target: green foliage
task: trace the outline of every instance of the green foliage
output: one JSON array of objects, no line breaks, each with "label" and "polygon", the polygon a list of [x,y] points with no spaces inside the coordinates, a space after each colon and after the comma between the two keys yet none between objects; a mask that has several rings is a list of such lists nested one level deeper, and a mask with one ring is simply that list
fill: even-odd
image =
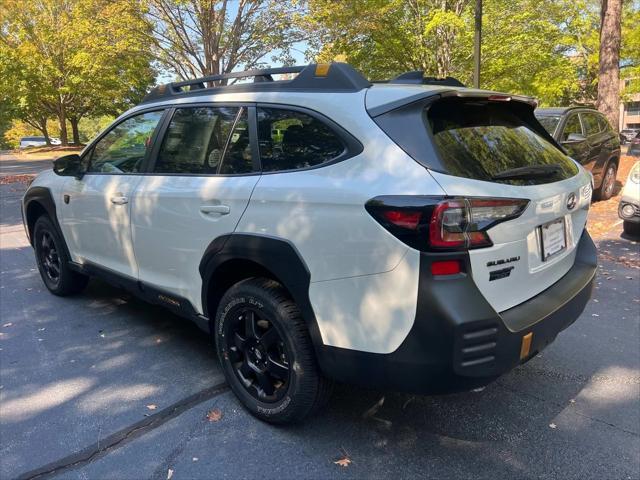
[{"label": "green foliage", "polygon": [[[308,56],[321,61],[337,60],[350,62],[370,78],[384,79],[405,71],[421,69],[429,76],[455,76],[468,85],[472,82],[472,57],[475,2],[459,0],[346,0],[339,2],[328,0],[309,0],[304,25],[311,38]],[[582,103],[594,103],[597,86],[600,13],[600,2],[596,0],[483,0],[483,27],[481,87],[535,96],[544,105]],[[638,76],[640,61],[640,1],[626,1],[623,22],[622,62],[624,77]]]},{"label": "green foliage", "polygon": [[114,121],[116,116],[106,115],[94,117],[85,117],[80,120],[79,125],[80,141],[83,143],[87,143],[93,139]]},{"label": "green foliage", "polygon": [[144,5],[138,0],[34,0],[27,2],[16,0],[5,0],[3,4],[0,33],[0,92],[3,97],[10,96],[14,111],[20,117],[33,124],[47,117],[57,116],[63,129],[67,118],[74,122],[87,115],[114,114],[139,100],[153,80],[154,72],[150,67],[152,56],[144,34],[150,30],[144,18]]}]

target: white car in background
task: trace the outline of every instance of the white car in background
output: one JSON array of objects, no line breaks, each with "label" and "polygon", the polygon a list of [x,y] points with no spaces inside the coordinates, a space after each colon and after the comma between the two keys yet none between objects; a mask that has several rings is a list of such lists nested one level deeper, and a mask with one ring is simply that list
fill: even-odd
[{"label": "white car in background", "polygon": [[[46,146],[46,140],[44,136],[29,136],[25,137],[21,137],[19,149],[24,149],[30,147]],[[50,137],[50,141],[51,145],[61,145],[61,141],[58,138]]]},{"label": "white car in background", "polygon": [[623,224],[624,232],[631,235],[640,236],[640,160],[632,168],[625,184],[619,206],[618,213],[619,217],[623,220]]}]

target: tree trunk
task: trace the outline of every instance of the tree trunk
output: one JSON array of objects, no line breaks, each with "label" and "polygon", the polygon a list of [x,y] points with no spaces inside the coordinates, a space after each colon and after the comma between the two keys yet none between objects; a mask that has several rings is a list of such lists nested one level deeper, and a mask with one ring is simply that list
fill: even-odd
[{"label": "tree trunk", "polygon": [[65,105],[60,105],[58,111],[58,117],[60,129],[60,138],[62,146],[68,146],[68,137],[66,121],[67,121],[66,110]]},{"label": "tree trunk", "polygon": [[40,129],[42,133],[45,138],[46,146],[51,146],[51,143],[47,127],[47,119],[45,118],[40,121]]},{"label": "tree trunk", "polygon": [[622,0],[602,0],[601,7],[601,17],[599,63],[597,109],[606,116],[615,131],[619,131],[619,96],[620,82],[619,61],[620,55]]},{"label": "tree trunk", "polygon": [[78,127],[79,119],[75,117],[71,117],[69,120],[71,124],[72,130],[72,136],[74,145],[77,146],[80,144],[79,133]]}]

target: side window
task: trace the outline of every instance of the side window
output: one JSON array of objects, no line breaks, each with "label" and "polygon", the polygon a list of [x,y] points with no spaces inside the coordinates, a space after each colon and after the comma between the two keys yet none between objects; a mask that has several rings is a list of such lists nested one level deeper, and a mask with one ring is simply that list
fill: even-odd
[{"label": "side window", "polygon": [[148,149],[151,148],[151,139],[157,125],[163,114],[163,111],[154,111],[132,117],[118,124],[111,130],[93,147],[88,173],[134,173],[139,171]]},{"label": "side window", "polygon": [[320,120],[302,112],[275,108],[257,108],[259,148],[263,171],[276,171],[298,169],[318,165],[333,160],[344,152],[345,146],[339,136],[330,128]]},{"label": "side window", "polygon": [[240,110],[238,107],[191,107],[177,109],[174,114],[166,133],[156,161],[154,172],[158,173],[211,174],[217,173],[232,128]]},{"label": "side window", "polygon": [[252,159],[248,122],[247,109],[243,107],[240,112],[234,126],[224,151],[221,165],[219,171],[220,174],[235,174],[250,173],[254,171]]},{"label": "side window", "polygon": [[610,132],[612,129],[607,119],[602,115],[598,115],[597,118],[600,125],[600,131]]},{"label": "side window", "polygon": [[575,115],[570,116],[565,125],[560,141],[563,142],[568,140],[570,134],[578,134],[582,135],[583,134],[578,114],[573,114]]},{"label": "side window", "polygon": [[582,120],[585,127],[585,135],[589,136],[600,132],[600,126],[598,122],[597,116],[595,114],[587,113],[581,113]]}]

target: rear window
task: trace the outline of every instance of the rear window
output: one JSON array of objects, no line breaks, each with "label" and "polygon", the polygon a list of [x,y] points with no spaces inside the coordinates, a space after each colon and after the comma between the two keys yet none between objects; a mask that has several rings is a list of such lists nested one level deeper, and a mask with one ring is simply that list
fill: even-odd
[{"label": "rear window", "polygon": [[[519,185],[530,185],[554,182],[569,178],[577,174],[578,170],[574,162],[540,134],[536,132],[534,127],[526,118],[523,108],[507,103],[488,102],[484,100],[476,100],[444,99],[433,104],[427,111],[427,118],[435,146],[447,173],[461,177]],[[496,175],[518,168],[551,165],[557,168],[554,173],[533,178],[493,179]]]}]

